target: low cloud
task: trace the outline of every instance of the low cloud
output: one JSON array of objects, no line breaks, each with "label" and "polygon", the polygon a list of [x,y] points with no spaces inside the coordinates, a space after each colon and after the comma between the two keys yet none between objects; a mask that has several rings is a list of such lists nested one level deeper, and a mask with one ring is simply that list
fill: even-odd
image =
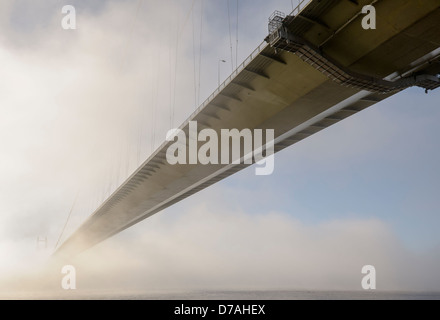
[{"label": "low cloud", "polygon": [[61,288],[61,266],[71,263],[76,269],[77,289],[75,294],[94,292],[145,292],[169,292],[198,290],[361,290],[361,270],[364,265],[373,265],[377,270],[377,290],[440,291],[440,280],[433,277],[440,266],[440,247],[423,253],[408,252],[386,223],[376,219],[354,219],[329,221],[314,225],[307,225],[284,213],[272,212],[257,215],[237,210],[226,210],[217,200],[209,204],[200,204],[179,212],[172,210],[154,216],[135,226],[128,232],[123,232],[68,261],[54,261],[46,256],[49,252],[30,250],[28,243],[9,243],[0,247],[0,255],[10,258],[1,270],[0,291],[11,290],[24,294],[30,291],[36,296],[47,294],[65,294]]},{"label": "low cloud", "polygon": [[331,221],[315,226],[308,226],[287,215],[274,212],[260,215],[238,212],[215,210],[211,206],[200,205],[184,213],[154,216],[138,226],[133,232],[123,233],[80,255],[73,262],[78,271],[78,283],[85,288],[92,290],[101,289],[184,290],[201,289],[205,290],[238,289],[260,290],[295,289],[343,290],[359,290],[362,277],[361,268],[365,265],[374,265],[377,270],[377,285],[379,290],[440,290],[440,282],[431,279],[432,271],[440,266],[438,251],[426,253],[422,256],[406,251],[386,224],[378,220],[355,220]]}]

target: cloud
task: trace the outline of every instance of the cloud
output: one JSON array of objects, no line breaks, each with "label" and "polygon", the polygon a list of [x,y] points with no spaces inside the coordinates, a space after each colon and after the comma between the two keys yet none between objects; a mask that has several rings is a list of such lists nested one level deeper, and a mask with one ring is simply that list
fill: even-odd
[{"label": "cloud", "polygon": [[61,266],[69,264],[76,268],[77,288],[79,296],[92,292],[166,292],[200,290],[361,290],[361,270],[364,265],[372,265],[376,268],[378,290],[386,291],[403,290],[440,290],[440,282],[431,276],[440,268],[439,247],[422,254],[407,251],[388,225],[377,219],[332,220],[315,225],[307,225],[283,213],[273,212],[257,215],[240,211],[225,210],[220,203],[205,203],[177,212],[156,215],[137,225],[129,232],[124,232],[68,261],[58,261],[48,266],[40,254],[40,260],[27,260],[25,245],[13,246],[19,249],[10,261],[16,271],[6,284],[23,292],[31,290],[36,294],[47,294],[47,289],[61,294]]},{"label": "cloud", "polygon": [[379,290],[440,290],[440,283],[431,278],[432,273],[422,272],[436,269],[440,264],[437,249],[422,256],[407,252],[386,224],[377,219],[337,220],[324,222],[316,226],[308,226],[286,214],[273,212],[258,215],[237,211],[222,210],[222,206],[217,202],[217,206],[202,204],[182,212],[155,216],[137,226],[130,233],[123,233],[82,254],[71,262],[76,268],[79,288],[83,290],[134,290],[155,291],[190,290],[290,290],[294,289],[323,290],[361,290],[361,268],[365,265],[372,265],[376,267],[378,277],[377,284]]},{"label": "cloud", "polygon": [[[174,60],[175,48],[168,45],[168,31],[165,39],[162,19],[156,12],[178,11],[180,7],[172,2],[146,4],[137,17],[137,1],[125,2],[108,2],[106,8],[96,14],[84,11],[78,16],[78,30],[63,30],[60,26],[60,4],[41,6],[28,23],[36,28],[20,30],[12,21],[2,40],[5,45],[0,47],[0,59],[5,63],[0,81],[2,89],[0,97],[2,116],[0,120],[0,143],[2,150],[0,161],[0,175],[2,183],[0,187],[2,220],[9,223],[9,232],[3,236],[21,237],[31,235],[33,239],[40,233],[47,234],[50,239],[56,239],[75,197],[80,189],[75,217],[70,226],[74,228],[140,164],[163,138],[169,125],[170,78],[174,68],[168,61]],[[176,92],[176,108],[180,113],[189,114],[188,108],[192,109],[192,82],[179,82]],[[188,28],[182,36],[176,78],[189,74],[192,66],[189,59],[184,53]],[[7,2],[1,6],[10,13],[10,18],[27,4]],[[40,24],[41,11],[47,19],[47,24]],[[14,34],[20,37],[20,46],[13,42]],[[154,126],[155,142],[150,138]],[[23,218],[34,223],[22,224]]]},{"label": "cloud", "polygon": [[[36,4],[8,1],[1,4],[1,23],[7,24],[1,37],[0,58],[4,65],[0,81],[1,90],[0,97],[0,143],[2,150],[0,161],[0,272],[5,279],[22,264],[25,269],[33,268],[35,260],[35,244],[37,236],[48,236],[50,249],[54,247],[75,197],[79,193],[72,217],[63,239],[70,233],[132,172],[151,150],[151,127],[156,121],[165,127],[156,126],[157,143],[169,122],[160,121],[161,117],[168,117],[169,103],[169,59],[155,61],[165,52],[170,53],[167,43],[160,42],[162,34],[157,11],[144,9],[145,19],[132,20],[136,15],[136,2],[109,2],[106,8],[95,14],[84,10],[78,20],[78,29],[66,31],[60,27],[60,3],[42,5],[29,17],[21,8],[31,9]],[[179,106],[184,110],[190,95],[182,93],[190,90],[184,85],[177,91]],[[20,11],[27,18],[26,23],[32,28],[23,28],[16,16]],[[190,67],[184,55],[178,72],[187,73]],[[156,10],[168,11],[172,3],[156,4]],[[152,109],[156,108],[156,119],[152,115]],[[43,15],[46,23],[41,23]]]}]

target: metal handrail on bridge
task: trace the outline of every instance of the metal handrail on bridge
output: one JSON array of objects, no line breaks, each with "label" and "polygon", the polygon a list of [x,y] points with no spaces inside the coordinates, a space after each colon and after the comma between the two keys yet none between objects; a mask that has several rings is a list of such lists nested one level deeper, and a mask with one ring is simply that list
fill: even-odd
[{"label": "metal handrail on bridge", "polygon": [[252,62],[268,45],[265,41],[264,41],[233,71],[207,99],[194,111],[180,127],[180,130],[187,125],[191,119],[193,119],[195,115],[199,113],[199,111],[208,105],[228,84],[232,82],[234,78]]},{"label": "metal handrail on bridge", "polygon": [[[265,49],[268,45],[264,40],[227,78],[220,85],[198,108],[194,111],[180,127],[180,130],[187,125],[191,119],[193,119],[195,115],[199,113],[199,111],[208,105],[227,85],[232,82],[232,81],[242,70],[246,68],[249,63]],[[305,6],[313,0],[299,0],[298,4],[292,11],[291,15],[299,14]],[[306,4],[304,3],[309,2]]]},{"label": "metal handrail on bridge", "polygon": [[[291,15],[295,15],[299,14],[301,11],[306,5],[302,6],[306,1],[310,2],[313,0],[299,0],[299,2],[297,6],[292,10]],[[295,13],[296,11],[296,14]]]}]

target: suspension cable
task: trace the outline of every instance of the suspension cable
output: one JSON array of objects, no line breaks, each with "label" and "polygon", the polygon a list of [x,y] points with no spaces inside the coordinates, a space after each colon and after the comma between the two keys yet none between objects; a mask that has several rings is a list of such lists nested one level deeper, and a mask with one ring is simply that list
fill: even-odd
[{"label": "suspension cable", "polygon": [[196,0],[193,0],[190,9],[187,14],[183,24],[179,31],[179,25],[178,28],[178,33],[176,45],[175,67],[175,71],[174,78],[175,78],[174,82],[173,103],[172,108],[171,123],[170,128],[173,128],[174,124],[175,108],[176,100],[177,74],[178,54],[178,50],[180,41],[179,41],[182,34],[188,21],[190,16],[191,16],[195,3]]},{"label": "suspension cable", "polygon": [[202,66],[201,68],[202,62],[202,42],[203,28],[203,24],[204,4],[204,0],[201,0],[201,8],[200,25],[200,29],[199,48],[199,68],[198,95],[196,107],[197,108],[200,102],[200,98],[201,76],[201,72]]},{"label": "suspension cable", "polygon": [[237,69],[238,63],[238,53],[239,35],[239,0],[236,0],[236,60],[235,58],[236,67]]},{"label": "suspension cable", "polygon": [[197,80],[196,61],[195,42],[195,32],[194,13],[194,9],[192,12],[192,32],[193,58],[193,63],[194,89],[194,103],[196,107],[197,105]]},{"label": "suspension cable", "polygon": [[231,26],[230,11],[230,7],[229,0],[227,0],[227,5],[228,17],[229,35],[230,46],[231,56],[231,67],[232,73],[234,69],[233,54],[233,48],[232,43]]},{"label": "suspension cable", "polygon": [[54,248],[54,252],[56,250],[64,233],[64,232],[69,221],[73,211],[78,198],[79,192],[80,191],[78,191],[68,215],[65,223],[59,236]]}]

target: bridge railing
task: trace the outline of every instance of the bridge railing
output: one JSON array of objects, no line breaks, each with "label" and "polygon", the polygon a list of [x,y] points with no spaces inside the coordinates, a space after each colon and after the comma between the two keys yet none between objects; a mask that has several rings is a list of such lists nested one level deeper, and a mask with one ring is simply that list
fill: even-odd
[{"label": "bridge railing", "polygon": [[235,70],[229,75],[211,95],[191,114],[187,121],[184,122],[181,126],[181,128],[185,127],[190,120],[190,119],[194,118],[195,115],[199,113],[199,111],[207,106],[228,84],[231,83],[234,78],[253,61],[253,59],[259,55],[259,53],[263,51],[268,45],[266,42],[262,42]]},{"label": "bridge railing", "polygon": [[291,15],[298,15],[301,11],[308,3],[312,1],[313,0],[299,0],[298,4],[293,10],[291,13]]},{"label": "bridge railing", "polygon": [[[199,113],[199,111],[205,107],[238,75],[260,52],[268,46],[267,42],[262,42],[234,71],[220,85],[195,111],[194,111],[180,127],[181,129],[187,125],[190,120],[194,118],[195,115]],[[293,9],[291,15],[299,14],[303,8],[307,6],[312,0],[299,0],[297,7]]]}]

